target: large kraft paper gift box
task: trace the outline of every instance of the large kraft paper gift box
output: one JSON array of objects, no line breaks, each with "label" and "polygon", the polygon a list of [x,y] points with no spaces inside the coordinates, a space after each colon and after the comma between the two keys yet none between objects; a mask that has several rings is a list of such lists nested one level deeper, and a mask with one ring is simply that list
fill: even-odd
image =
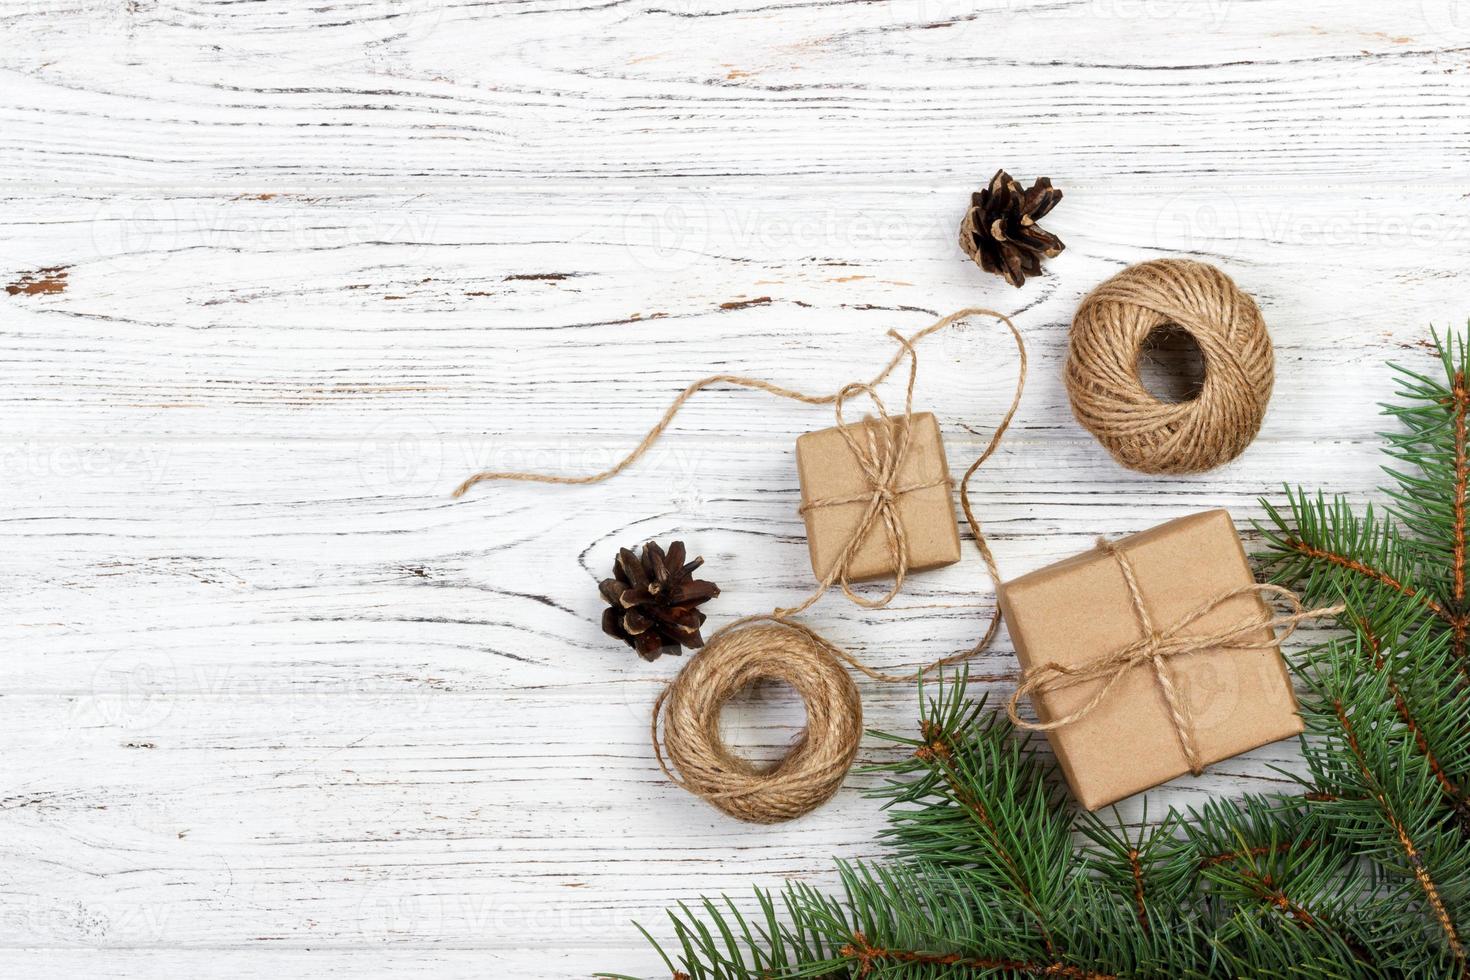
[{"label": "large kraft paper gift box", "polygon": [[[838,426],[801,435],[796,441],[796,458],[812,568],[819,580],[825,580],[862,519],[874,488]],[[937,421],[932,413],[915,413],[910,416],[910,442],[893,479],[893,489],[898,492],[893,504],[907,543],[907,571],[921,571],[955,563],[960,559],[960,538],[952,507],[950,475]],[[891,575],[897,571],[883,521],[877,519],[853,555],[847,569],[847,579],[857,581]],[[887,426],[892,435],[903,417],[884,420],[869,418],[849,425],[850,435],[866,446],[870,427]]]},{"label": "large kraft paper gift box", "polygon": [[[1119,558],[1096,548],[1001,585],[999,600],[1023,672],[1048,663],[1074,668],[1116,653],[1144,637]],[[1092,713],[1046,733],[1066,779],[1082,806],[1092,811],[1192,771],[1153,666],[1132,666]],[[1207,649],[1168,657],[1165,668],[1187,710],[1200,763],[1207,765],[1304,731],[1290,681],[1273,633],[1263,625],[1259,637],[1270,644],[1261,649]],[[1145,609],[1158,632],[1165,632],[1216,597],[1255,582],[1240,540],[1227,511],[1215,510],[1178,519],[1112,543],[1130,562]],[[1257,592],[1230,597],[1181,630],[1180,635],[1213,635],[1257,618],[1266,623],[1271,613]],[[1097,679],[1068,688],[1034,690],[1031,701],[1041,723],[1066,717],[1090,702],[1105,680]]]}]

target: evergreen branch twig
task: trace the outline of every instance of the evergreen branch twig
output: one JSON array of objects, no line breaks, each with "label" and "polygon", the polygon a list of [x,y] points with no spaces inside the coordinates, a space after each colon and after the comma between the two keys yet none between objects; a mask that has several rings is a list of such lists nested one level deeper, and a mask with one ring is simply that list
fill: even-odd
[{"label": "evergreen branch twig", "polygon": [[1411,837],[1407,828],[1375,777],[1362,747],[1356,727],[1350,719],[1341,700],[1334,700],[1333,705],[1338,722],[1344,733],[1347,744],[1374,800],[1380,809],[1382,817],[1393,832],[1419,886],[1457,964],[1462,977],[1470,975],[1466,951],[1437,884],[1426,866],[1419,849]]},{"label": "evergreen branch twig", "polygon": [[958,954],[938,954],[919,951],[890,949],[873,946],[861,932],[854,932],[851,943],[841,949],[842,954],[857,960],[858,977],[866,977],[879,965],[886,962],[918,965],[955,967],[978,972],[1001,971],[1032,976],[1058,977],[1067,980],[1117,980],[1116,976],[1056,962],[1045,964],[1015,960],[965,956]]},{"label": "evergreen branch twig", "polygon": [[1132,828],[1065,810],[1051,770],[1029,753],[1004,719],[965,697],[964,677],[924,700],[917,736],[879,735],[908,747],[876,792],[892,808],[886,837],[901,860],[878,867],[840,865],[842,893],[833,897],[794,882],[777,896],[757,891],[758,914],[747,914],[729,900],[670,910],[675,942],[659,954],[675,980],[885,980],[1190,978],[1194,980],[1279,977],[1320,980],[1470,977],[1470,952],[1462,923],[1470,923],[1470,664],[1466,566],[1470,548],[1470,337],[1434,337],[1444,374],[1433,377],[1399,368],[1402,402],[1385,407],[1403,426],[1388,442],[1391,505],[1354,512],[1345,500],[1288,489],[1281,510],[1263,500],[1266,574],[1312,601],[1344,602],[1352,643],[1337,638],[1306,651],[1291,666],[1308,691],[1300,710],[1310,732],[1301,744],[1311,776],[1297,792],[1222,801]]}]

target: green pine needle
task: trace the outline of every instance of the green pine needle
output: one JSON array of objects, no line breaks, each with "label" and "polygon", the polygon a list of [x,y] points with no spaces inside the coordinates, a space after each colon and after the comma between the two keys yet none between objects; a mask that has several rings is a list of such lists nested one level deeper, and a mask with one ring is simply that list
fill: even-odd
[{"label": "green pine needle", "polygon": [[771,980],[802,977],[901,980],[1048,977],[1083,980],[1119,977],[1470,978],[1470,606],[1466,563],[1470,333],[1433,336],[1443,375],[1426,375],[1399,367],[1399,401],[1384,408],[1399,426],[1387,439],[1388,507],[1355,509],[1342,498],[1287,487],[1281,506],[1265,502],[1263,574],[1298,591],[1308,605],[1344,603],[1335,638],[1293,656],[1307,730],[1302,740],[1307,772],[1294,792],[1224,801],[1128,827],[1118,816],[1075,813],[1056,775],[1000,713],[967,696],[963,672],[921,699],[919,725],[912,735],[874,733],[902,752],[900,760],[879,768],[891,862],[839,865],[839,895],[792,882],[776,893],[757,890],[753,904],[711,900],[670,910],[672,942],[653,941],[672,977],[693,980]]}]

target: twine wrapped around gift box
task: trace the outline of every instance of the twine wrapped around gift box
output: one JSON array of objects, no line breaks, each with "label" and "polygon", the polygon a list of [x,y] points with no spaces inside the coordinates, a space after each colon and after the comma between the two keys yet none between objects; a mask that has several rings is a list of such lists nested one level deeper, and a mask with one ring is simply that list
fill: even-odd
[{"label": "twine wrapped around gift box", "polygon": [[[892,418],[880,406],[879,417],[807,433],[796,440],[796,460],[803,502],[799,511],[806,525],[808,549],[814,574],[821,580],[839,562],[844,570],[839,582],[843,583],[895,576],[901,562],[906,573],[943,567],[961,560],[961,540],[953,514],[953,487],[938,421],[932,413],[909,411]],[[853,537],[875,492],[883,496],[878,522],[887,527],[881,534],[876,527],[864,538]]]},{"label": "twine wrapped around gift box", "polygon": [[[1074,723],[1093,713],[1107,700],[1120,680],[1133,668],[1152,668],[1191,774],[1200,775],[1203,770],[1190,713],[1169,670],[1168,658],[1214,650],[1259,650],[1276,648],[1305,621],[1337,615],[1346,609],[1342,604],[1305,611],[1296,593],[1279,585],[1260,583],[1219,593],[1167,628],[1156,629],[1147,611],[1130,559],[1110,541],[1099,539],[1098,548],[1116,560],[1127,583],[1132,608],[1144,636],[1135,642],[1080,669],[1050,662],[1027,672],[1007,703],[1007,714],[1018,728],[1048,732]],[[1234,597],[1253,594],[1275,596],[1286,602],[1293,612],[1284,616],[1252,616],[1225,629],[1199,634],[1187,632],[1190,626]],[[1049,722],[1030,722],[1019,717],[1018,703],[1034,694],[1047,693],[1100,680],[1105,681],[1083,706]],[[1262,628],[1270,630],[1269,638],[1262,637]]]},{"label": "twine wrapped around gift box", "polygon": [[[1047,733],[1065,776],[1082,805],[1093,810],[1187,771],[1198,776],[1208,764],[1302,730],[1278,647],[1304,621],[1342,613],[1343,605],[1306,610],[1293,592],[1279,585],[1255,583],[1230,515],[1219,509],[1178,519],[1117,542],[1099,538],[1097,549],[1002,585],[1001,601],[1024,673],[1006,708],[1018,728]],[[1036,707],[1038,721],[1022,719],[1018,708],[1028,697]],[[1274,615],[1265,599],[1284,601],[1287,611]],[[1233,699],[1204,708],[1223,693]],[[1161,739],[1177,742],[1177,757]]]},{"label": "twine wrapped around gift box", "polygon": [[[906,534],[897,506],[903,495],[936,483],[899,483],[899,474],[912,445],[913,396],[917,377],[919,341],[970,316],[989,316],[1004,324],[1016,343],[1019,361],[1014,397],[983,452],[968,468],[960,482],[961,507],[993,584],[999,581],[998,569],[969,500],[969,480],[998,447],[1018,408],[1026,376],[1026,350],[1019,331],[1006,315],[990,310],[969,307],[946,316],[908,337],[888,331],[900,348],[872,381],[850,383],[831,395],[810,395],[747,376],[718,374],[688,385],[633,450],[604,471],[583,476],[489,471],[471,475],[453,492],[456,498],[481,482],[508,480],[558,484],[594,484],[609,479],[631,466],[657,442],[686,402],[700,390],[718,385],[743,387],[808,404],[833,404],[838,426],[868,485],[862,492],[806,501],[807,510],[864,501],[864,510],[815,590],[797,605],[737,619],[710,635],[703,651],[675,677],[655,701],[651,729],[657,763],[670,780],[734,817],[753,822],[776,822],[805,814],[832,797],[852,764],[862,732],[860,699],[842,663],[878,681],[903,682],[970,657],[987,648],[997,632],[1001,613],[997,606],[977,644],[901,676],[877,671],[793,618],[813,605],[836,584],[851,601],[869,609],[887,606],[900,592],[910,567]],[[803,696],[808,724],[788,754],[773,769],[760,771],[731,753],[719,737],[718,720],[724,703],[759,678],[786,680]],[[895,580],[883,595],[872,599],[853,592],[849,575],[851,560],[872,532],[882,529]],[[909,364],[903,415],[892,419],[876,390],[906,358]],[[847,401],[858,394],[870,396],[878,416],[873,422],[847,423],[842,412]]]}]

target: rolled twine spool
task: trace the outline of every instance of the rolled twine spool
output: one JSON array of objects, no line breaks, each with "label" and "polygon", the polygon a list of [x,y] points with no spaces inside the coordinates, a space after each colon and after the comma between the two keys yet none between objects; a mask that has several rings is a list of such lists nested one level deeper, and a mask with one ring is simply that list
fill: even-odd
[{"label": "rolled twine spool", "polygon": [[[855,682],[837,658],[847,655],[801,624],[773,619],[763,623],[742,622],[741,628],[723,630],[712,636],[706,650],[693,658],[660,695],[654,706],[652,734],[658,764],[670,780],[734,818],[754,823],[776,823],[806,814],[828,800],[840,787],[856,755],[862,733],[861,701]],[[731,752],[719,734],[721,710],[736,694],[763,678],[783,681],[796,691],[805,706],[806,726],[782,759],[772,767],[759,767]],[[662,741],[658,730],[662,718]]]},{"label": "rolled twine spool", "polygon": [[[1074,318],[1065,375],[1074,416],[1124,467],[1151,474],[1185,474],[1205,471],[1235,459],[1253,440],[1261,425],[1274,382],[1274,354],[1258,305],[1224,273],[1210,265],[1187,260],[1164,259],[1132,266],[1097,287],[1084,299]],[[1137,363],[1149,334],[1170,325],[1189,333],[1203,354],[1205,373],[1200,392],[1190,401],[1172,403],[1159,400],[1143,386]]]},{"label": "rolled twine spool", "polygon": [[[910,682],[933,670],[962,661],[986,649],[997,632],[1000,615],[998,605],[976,645],[900,676],[877,671],[791,617],[811,607],[836,583],[851,600],[868,609],[885,606],[900,593],[907,561],[899,534],[889,526],[890,546],[897,550],[895,585],[876,600],[856,596],[846,581],[845,565],[861,539],[885,517],[907,440],[901,438],[892,452],[870,461],[881,470],[868,508],[835,566],[803,602],[770,614],[742,617],[717,630],[656,699],[650,730],[658,766],[672,782],[735,818],[751,822],[774,823],[804,815],[829,799],[838,790],[856,755],[862,734],[861,698],[844,664],[877,681]],[[692,383],[677,396],[639,445],[604,471],[578,476],[512,471],[487,471],[470,475],[453,493],[458,498],[479,483],[505,480],[560,484],[593,484],[612,478],[633,464],[658,441],[687,400],[705,388],[723,385],[752,389],[804,403],[834,405],[841,426],[843,403],[854,394],[867,393],[885,418],[887,414],[875,392],[906,357],[909,363],[904,416],[911,414],[917,370],[916,345],[925,338],[971,316],[990,316],[1005,325],[1017,346],[1019,366],[1013,399],[982,453],[971,463],[960,482],[960,505],[991,579],[998,583],[999,573],[969,499],[969,480],[996,450],[1018,407],[1026,376],[1026,349],[1019,331],[1007,316],[987,309],[965,308],[942,318],[908,337],[890,331],[900,348],[872,381],[852,383],[831,394],[809,395],[746,376],[714,375]],[[732,753],[718,734],[722,707],[740,691],[764,678],[785,681],[802,697],[807,723],[789,751],[774,767],[760,768]]]}]

